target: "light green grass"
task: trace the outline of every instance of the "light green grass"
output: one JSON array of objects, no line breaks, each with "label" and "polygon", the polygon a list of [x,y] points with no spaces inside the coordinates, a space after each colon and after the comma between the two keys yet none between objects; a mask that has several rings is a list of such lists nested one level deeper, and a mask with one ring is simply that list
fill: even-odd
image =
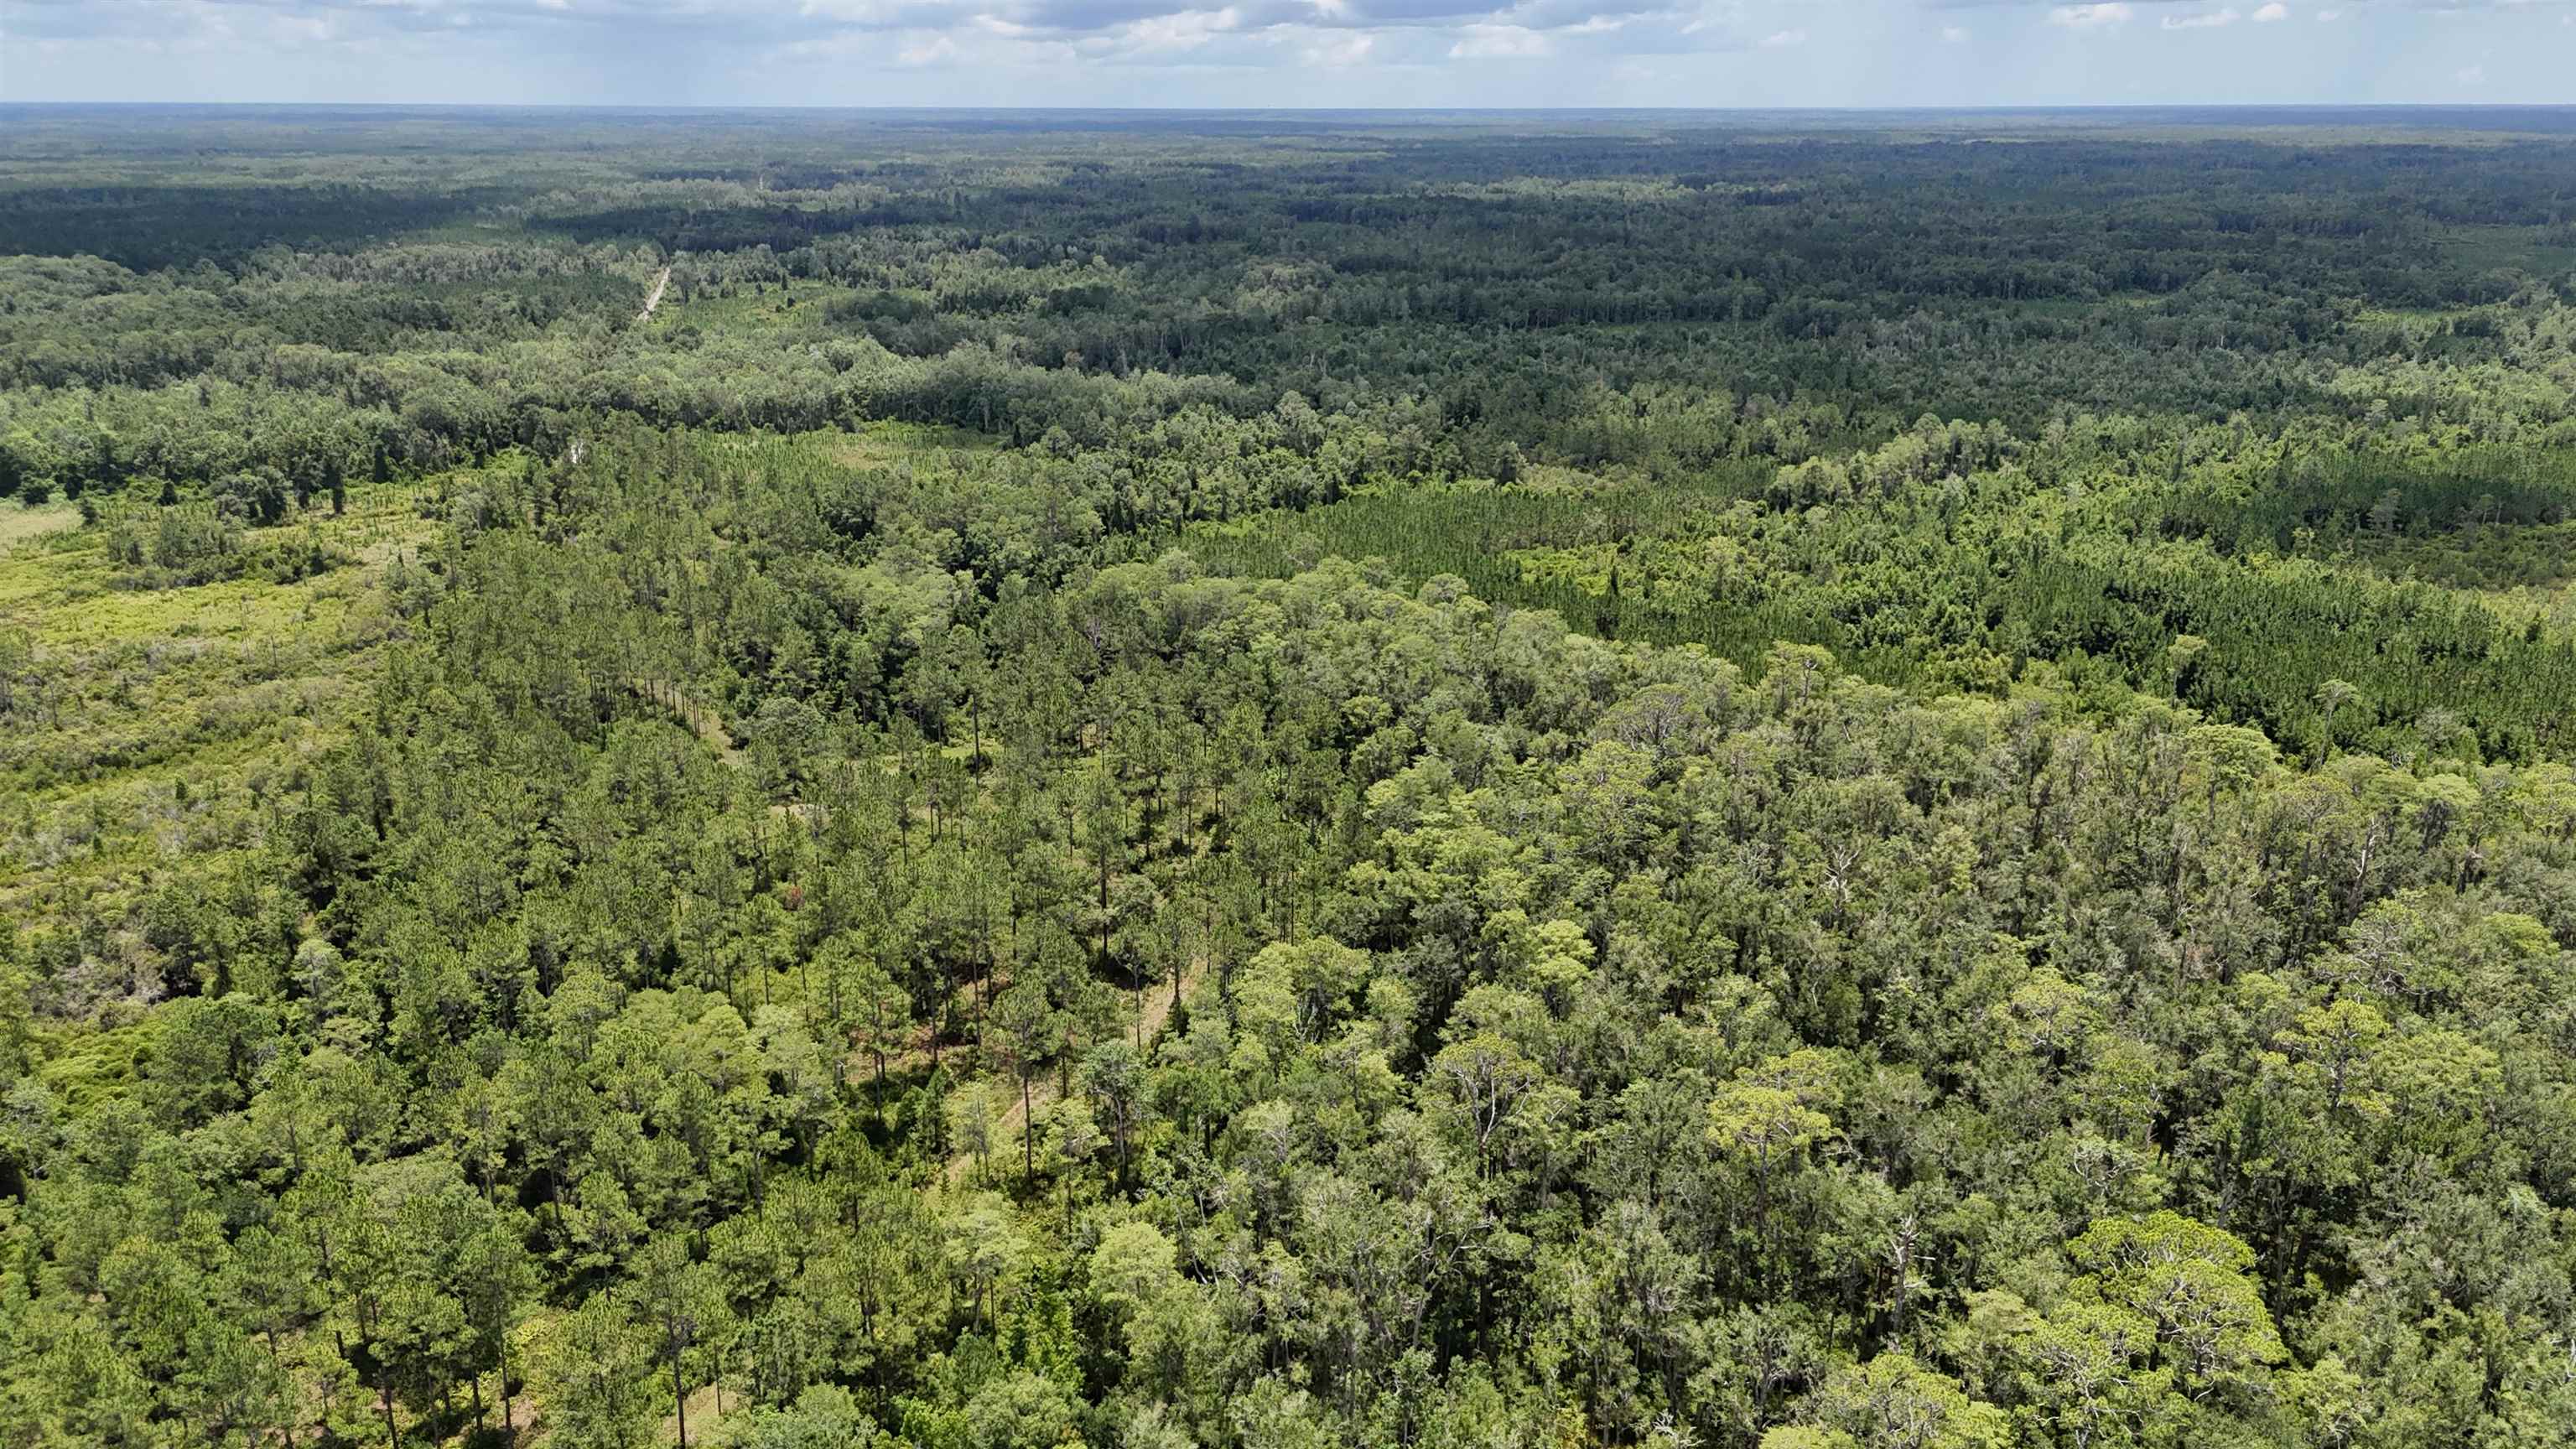
[{"label": "light green grass", "polygon": [[0,554],[10,553],[19,543],[76,527],[80,521],[78,511],[69,504],[49,504],[32,507],[14,503],[0,506]]},{"label": "light green grass", "polygon": [[764,293],[754,293],[746,287],[733,296],[705,295],[683,298],[681,280],[675,276],[669,292],[643,327],[647,336],[666,336],[688,326],[708,335],[763,335],[786,334],[817,337],[855,335],[855,329],[830,323],[826,310],[832,302],[860,295],[854,290],[821,282],[802,282],[786,293],[773,286]]},{"label": "light green grass", "polygon": [[[275,529],[250,530],[247,547],[316,530],[333,553],[356,561],[289,584],[250,578],[168,589],[141,587],[135,571],[109,556],[106,524],[81,527],[77,509],[0,513],[21,540],[44,537],[44,546],[0,549],[0,667],[13,693],[0,754],[0,911],[25,928],[106,907],[185,862],[192,873],[221,868],[268,823],[260,804],[293,774],[298,761],[336,736],[395,625],[382,580],[392,558],[436,534],[410,487],[357,488],[345,517],[318,508]],[[19,520],[43,518],[41,531]]]}]

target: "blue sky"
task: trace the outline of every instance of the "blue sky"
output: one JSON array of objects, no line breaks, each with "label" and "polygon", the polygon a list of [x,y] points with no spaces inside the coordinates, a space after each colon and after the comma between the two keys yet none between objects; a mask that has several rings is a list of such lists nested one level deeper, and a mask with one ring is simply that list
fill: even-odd
[{"label": "blue sky", "polygon": [[2576,0],[2035,0],[1230,0],[131,0],[0,0],[0,100],[437,102],[583,104],[1294,106],[1890,106],[2235,103],[2576,102]]}]

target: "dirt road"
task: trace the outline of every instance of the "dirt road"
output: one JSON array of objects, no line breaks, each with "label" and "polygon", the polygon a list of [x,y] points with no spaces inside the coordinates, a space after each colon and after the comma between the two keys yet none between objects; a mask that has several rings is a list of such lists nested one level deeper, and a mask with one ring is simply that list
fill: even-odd
[{"label": "dirt road", "polygon": [[671,275],[671,267],[667,264],[659,274],[636,320],[639,325],[651,317],[663,298]]}]

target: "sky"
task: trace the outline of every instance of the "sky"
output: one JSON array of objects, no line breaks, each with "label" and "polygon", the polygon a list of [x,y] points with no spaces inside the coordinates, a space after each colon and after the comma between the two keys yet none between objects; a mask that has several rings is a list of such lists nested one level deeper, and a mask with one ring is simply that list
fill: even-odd
[{"label": "sky", "polygon": [[625,105],[1288,107],[1818,107],[2184,104],[2576,103],[2576,0],[1437,0],[565,0],[0,0],[0,101],[319,102]]}]

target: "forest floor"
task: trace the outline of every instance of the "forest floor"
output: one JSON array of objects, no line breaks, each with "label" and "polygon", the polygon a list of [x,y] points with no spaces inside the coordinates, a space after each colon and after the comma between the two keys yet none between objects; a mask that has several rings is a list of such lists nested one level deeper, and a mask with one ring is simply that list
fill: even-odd
[{"label": "forest floor", "polygon": [[[1180,1001],[1195,995],[1206,976],[1209,964],[1204,956],[1193,957],[1176,992],[1153,987],[1146,990],[1134,1037],[1141,1053],[1158,1040]],[[1032,1111],[1041,1111],[1054,1102],[1059,1094],[1053,1078],[1032,1081],[1026,1093],[1012,1099],[1008,1107],[995,1122],[989,1139],[993,1155],[1024,1134]],[[966,1182],[976,1163],[972,1154],[959,1154],[951,1159],[946,1175],[952,1186]]]},{"label": "forest floor", "polygon": [[[742,1406],[739,1397],[723,1395],[717,1385],[707,1384],[694,1388],[687,1398],[687,1424],[690,1442],[700,1444],[724,1442],[721,1436],[728,1416],[719,1410],[737,1410]],[[667,1444],[680,1443],[680,1418],[676,1415],[666,1415],[659,1426],[658,1441]]]},{"label": "forest floor", "polygon": [[636,676],[626,680],[627,688],[637,695],[670,710],[691,732],[714,751],[722,762],[739,768],[748,759],[714,708],[692,698],[666,681]]}]

